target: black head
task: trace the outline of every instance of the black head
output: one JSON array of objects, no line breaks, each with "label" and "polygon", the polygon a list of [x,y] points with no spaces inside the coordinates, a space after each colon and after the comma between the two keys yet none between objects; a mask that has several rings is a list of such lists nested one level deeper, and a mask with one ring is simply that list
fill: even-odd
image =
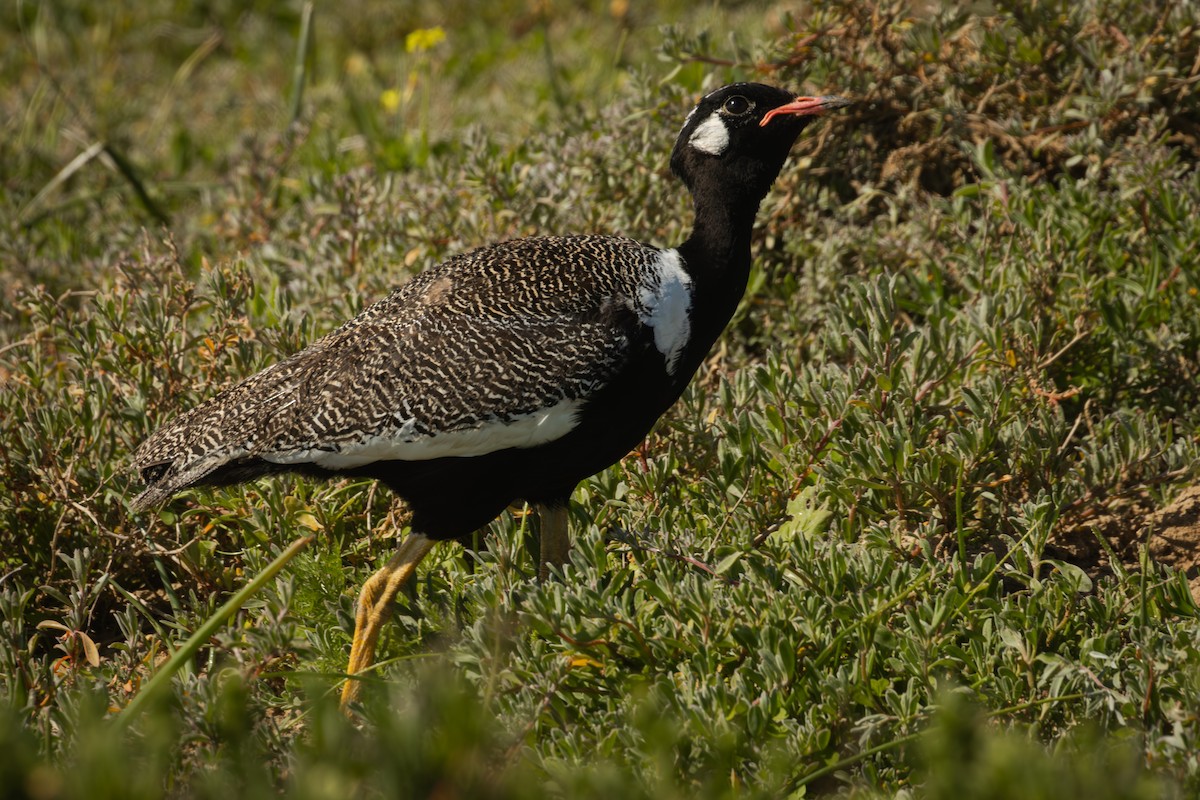
[{"label": "black head", "polygon": [[849,101],[834,96],[816,97],[797,96],[785,90],[757,83],[739,83],[722,87],[705,96],[687,118],[677,140],[670,161],[671,168],[695,194],[705,185],[731,200],[761,201],[779,172],[793,143],[810,121],[829,110],[847,105]]}]

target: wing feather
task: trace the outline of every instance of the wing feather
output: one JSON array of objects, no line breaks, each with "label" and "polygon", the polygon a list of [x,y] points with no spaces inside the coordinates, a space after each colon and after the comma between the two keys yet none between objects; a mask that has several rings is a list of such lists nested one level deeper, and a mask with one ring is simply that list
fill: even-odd
[{"label": "wing feather", "polygon": [[446,455],[476,455],[507,447],[540,445],[571,430],[580,407],[626,365],[632,354],[655,336],[638,318],[638,294],[660,251],[627,240],[608,237],[516,240],[460,256],[420,275],[328,336],[201,404],[157,431],[136,452],[133,463],[150,486],[133,502],[136,507],[150,507],[189,485],[256,474],[251,464],[265,465],[259,472],[310,463],[332,470],[387,458],[418,460]]}]

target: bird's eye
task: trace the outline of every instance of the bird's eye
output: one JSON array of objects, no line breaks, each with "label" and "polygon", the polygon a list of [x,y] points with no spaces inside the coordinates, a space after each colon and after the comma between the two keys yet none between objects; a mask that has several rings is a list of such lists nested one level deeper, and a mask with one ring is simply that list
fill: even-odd
[{"label": "bird's eye", "polygon": [[753,105],[746,97],[740,95],[736,95],[727,99],[722,108],[725,113],[734,116],[740,116],[746,114],[752,109]]}]

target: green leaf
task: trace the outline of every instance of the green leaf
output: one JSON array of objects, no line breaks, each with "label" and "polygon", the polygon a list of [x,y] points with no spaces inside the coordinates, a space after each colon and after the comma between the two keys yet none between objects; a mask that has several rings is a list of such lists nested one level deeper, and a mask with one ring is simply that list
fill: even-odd
[{"label": "green leaf", "polygon": [[1091,579],[1083,569],[1077,565],[1056,559],[1046,559],[1043,563],[1050,564],[1063,576],[1076,592],[1083,593],[1090,593],[1093,589],[1093,583]]},{"label": "green leaf", "polygon": [[735,551],[726,556],[716,565],[715,570],[716,574],[723,575],[733,567],[743,556],[743,551]]}]

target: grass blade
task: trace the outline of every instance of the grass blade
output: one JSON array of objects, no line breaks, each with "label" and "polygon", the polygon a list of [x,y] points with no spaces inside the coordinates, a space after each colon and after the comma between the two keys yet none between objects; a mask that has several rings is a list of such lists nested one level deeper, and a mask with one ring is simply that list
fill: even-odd
[{"label": "grass blade", "polygon": [[126,728],[153,698],[164,691],[169,684],[171,677],[189,660],[194,657],[201,647],[256,593],[278,574],[287,563],[315,537],[307,536],[296,540],[290,545],[250,582],[232,597],[185,642],[144,686],[131,702],[120,711],[114,721],[119,728]]}]

